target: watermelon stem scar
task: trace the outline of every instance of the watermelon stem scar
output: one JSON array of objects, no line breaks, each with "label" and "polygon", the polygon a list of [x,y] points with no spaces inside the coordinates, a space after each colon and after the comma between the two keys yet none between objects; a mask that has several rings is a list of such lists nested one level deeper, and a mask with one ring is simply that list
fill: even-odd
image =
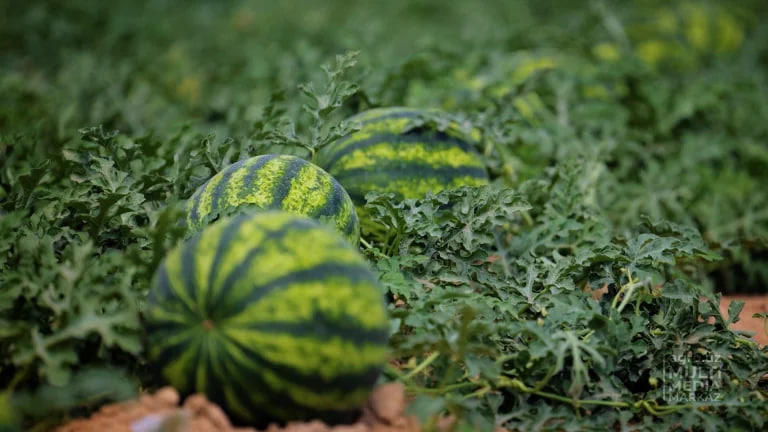
[{"label": "watermelon stem scar", "polygon": [[214,325],[213,321],[209,319],[205,319],[202,324],[205,330],[208,331],[213,330],[215,326]]}]

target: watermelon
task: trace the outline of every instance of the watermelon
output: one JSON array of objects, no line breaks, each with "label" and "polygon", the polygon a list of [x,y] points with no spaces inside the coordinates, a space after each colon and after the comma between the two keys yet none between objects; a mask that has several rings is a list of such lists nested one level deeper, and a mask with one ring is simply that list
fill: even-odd
[{"label": "watermelon", "polygon": [[443,189],[464,186],[479,186],[489,183],[488,175],[483,162],[470,143],[461,137],[457,127],[450,127],[445,131],[434,130],[427,127],[409,128],[409,124],[424,116],[428,111],[405,108],[379,108],[360,113],[348,120],[354,124],[360,125],[360,129],[322,148],[316,156],[316,163],[327,171],[342,184],[357,205],[365,204],[365,195],[372,191],[393,193],[399,198],[421,198],[429,191],[436,193]]},{"label": "watermelon", "polygon": [[224,169],[198,188],[187,204],[187,229],[193,234],[220,217],[242,213],[252,209],[277,209],[300,215],[305,215],[325,222],[333,226],[346,236],[353,244],[357,244],[359,237],[359,221],[353,204],[347,193],[338,182],[325,171],[313,164],[295,156],[270,154],[255,157],[237,162]]},{"label": "watermelon", "polygon": [[310,218],[277,211],[266,211],[239,215],[210,225],[171,251],[158,268],[150,291],[144,316],[149,356],[167,381],[183,393],[200,392],[223,407],[238,423],[262,426],[268,422],[318,418],[331,422],[354,412],[364,404],[387,356],[388,324],[383,297],[378,288],[376,278],[357,249],[335,231]]}]

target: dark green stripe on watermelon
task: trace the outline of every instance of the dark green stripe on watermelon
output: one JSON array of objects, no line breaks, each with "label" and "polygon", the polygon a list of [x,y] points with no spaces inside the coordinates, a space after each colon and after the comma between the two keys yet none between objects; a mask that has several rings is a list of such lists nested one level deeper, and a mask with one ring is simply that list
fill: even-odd
[{"label": "dark green stripe on watermelon", "polygon": [[276,183],[275,188],[272,192],[273,200],[270,206],[273,209],[280,209],[283,201],[288,194],[291,188],[291,182],[297,175],[301,167],[309,163],[299,158],[295,158],[286,164],[282,177],[279,182]]},{"label": "dark green stripe on watermelon", "polygon": [[[239,402],[247,406],[252,406],[254,397],[254,393],[258,394],[257,399],[267,400],[269,404],[267,408],[259,408],[265,412],[230,412],[236,418],[260,417],[264,419],[260,421],[248,422],[254,425],[263,427],[266,420],[279,416],[272,407],[287,407],[291,408],[296,407],[294,401],[289,397],[282,393],[272,390],[262,375],[253,370],[253,364],[242,364],[238,365],[238,361],[234,359],[221,362],[222,370],[226,375],[233,378],[229,387],[238,395]],[[258,367],[266,367],[262,363]],[[219,393],[223,394],[224,392],[220,390]],[[240,366],[236,369],[235,370],[235,366]]]},{"label": "dark green stripe on watermelon", "polygon": [[[169,301],[167,300],[173,298],[177,295],[173,291],[171,285],[165,266],[160,266],[156,273],[154,288],[148,295],[148,302],[153,303]],[[187,314],[194,314],[194,312],[186,302],[177,299],[173,303],[179,305],[182,311]]]},{"label": "dark green stripe on watermelon", "polygon": [[242,168],[247,161],[248,160],[241,160],[227,167],[222,173],[223,178],[216,186],[212,195],[211,202],[211,213],[218,213],[223,206],[222,204],[226,205],[226,203],[221,203],[221,198],[228,186],[229,181],[234,172]]},{"label": "dark green stripe on watermelon", "polygon": [[360,344],[368,343],[372,340],[386,341],[388,334],[387,329],[362,329],[356,326],[352,317],[338,317],[334,318],[318,313],[314,315],[311,323],[262,322],[248,326],[247,328],[266,333],[288,333],[299,336],[311,336],[314,338],[321,339],[335,337],[338,332],[343,332],[348,340]]},{"label": "dark green stripe on watermelon", "polygon": [[[237,218],[227,225],[222,232],[220,240],[215,251],[213,261],[211,265],[211,269],[207,283],[209,287],[213,287],[215,281],[220,269],[221,262],[228,246],[235,238],[242,224],[247,219],[241,218]],[[214,290],[209,289],[207,295],[206,304],[213,305],[214,301],[213,294]],[[207,312],[213,314],[215,309],[211,306]]]},{"label": "dark green stripe on watermelon", "polygon": [[267,283],[253,286],[252,293],[247,297],[233,306],[235,306],[227,311],[234,315],[243,312],[249,304],[256,302],[278,290],[287,288],[296,283],[307,282],[315,280],[322,280],[330,276],[336,276],[350,281],[357,282],[365,281],[371,284],[376,284],[375,279],[367,268],[354,265],[346,265],[334,263],[325,263],[316,266],[296,271],[279,278],[272,280]]},{"label": "dark green stripe on watermelon", "polygon": [[[210,340],[208,346],[206,347],[207,351],[205,358],[204,371],[210,377],[223,376],[221,367],[227,363],[227,359],[222,355],[225,351],[225,346],[222,344],[214,340]],[[222,387],[213,382],[208,382],[203,392],[211,400],[225,400],[225,394]]]},{"label": "dark green stripe on watermelon", "polygon": [[181,260],[180,264],[181,270],[181,274],[188,297],[194,300],[197,294],[196,267],[196,254],[198,246],[201,237],[198,235],[192,237],[189,241],[188,247],[182,249]]},{"label": "dark green stripe on watermelon", "polygon": [[[338,187],[333,187],[331,196],[324,207],[320,208],[313,216],[318,217],[329,217],[340,212],[342,204],[344,200],[344,190],[339,184]],[[354,216],[350,215],[347,225],[355,222]],[[349,234],[352,232],[347,231],[345,226],[344,233]]]},{"label": "dark green stripe on watermelon", "polygon": [[155,277],[154,289],[150,290],[148,297],[148,301],[155,302],[163,301],[172,296],[168,274],[165,266],[162,265],[158,267]]},{"label": "dark green stripe on watermelon", "polygon": [[249,187],[241,189],[241,198],[244,198],[248,192],[248,188],[252,188],[254,186],[253,182],[259,170],[267,163],[279,156],[274,154],[270,154],[259,157],[258,160],[249,167],[249,170],[244,179],[244,184]]},{"label": "dark green stripe on watermelon", "polygon": [[205,188],[205,184],[198,188],[189,200],[192,203],[189,212],[190,216],[188,218],[188,223],[189,220],[196,221],[200,219],[199,210],[200,201],[199,199]]},{"label": "dark green stripe on watermelon", "polygon": [[[347,223],[343,231],[345,235],[352,235],[358,227],[358,223],[355,217],[350,216],[348,219]],[[351,195],[350,198],[351,200]]]}]

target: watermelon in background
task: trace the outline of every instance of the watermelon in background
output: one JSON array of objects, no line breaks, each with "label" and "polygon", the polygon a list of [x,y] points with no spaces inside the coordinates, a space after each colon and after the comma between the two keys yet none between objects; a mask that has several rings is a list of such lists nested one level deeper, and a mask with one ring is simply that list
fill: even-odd
[{"label": "watermelon in background", "polygon": [[360,125],[360,129],[318,151],[316,162],[342,184],[357,205],[365,204],[365,195],[369,192],[395,193],[399,198],[422,198],[429,191],[436,193],[443,189],[464,186],[479,186],[489,183],[488,175],[484,163],[471,144],[459,130],[458,125],[450,125],[443,132],[425,123],[426,115],[435,112],[408,108],[395,107],[373,109],[359,114],[349,119],[352,124]]},{"label": "watermelon in background", "polygon": [[633,46],[634,53],[641,59],[652,67],[668,67],[690,69],[714,57],[731,55],[739,51],[742,47],[748,26],[738,4],[726,7],[708,2],[685,2],[672,2],[664,7],[648,8],[645,18],[629,21],[627,31]]},{"label": "watermelon in background", "polygon": [[237,162],[224,169],[199,188],[188,202],[187,226],[192,234],[220,217],[244,212],[250,209],[271,209],[284,210],[295,214],[309,216],[326,222],[344,234],[353,244],[357,244],[359,237],[359,221],[353,205],[347,193],[335,179],[322,169],[296,156],[271,154],[251,158]]}]

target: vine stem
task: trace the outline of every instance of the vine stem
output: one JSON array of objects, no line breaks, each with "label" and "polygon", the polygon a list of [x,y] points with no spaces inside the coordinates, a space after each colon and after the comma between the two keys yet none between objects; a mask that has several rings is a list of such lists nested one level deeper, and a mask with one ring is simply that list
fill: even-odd
[{"label": "vine stem", "polygon": [[[620,288],[612,302],[612,307],[617,309],[620,313],[626,306],[630,300],[632,294],[634,290],[638,285],[632,278],[631,273],[629,269],[625,269],[628,278],[628,282]],[[622,302],[617,306],[618,301],[621,296]]]},{"label": "vine stem", "polygon": [[526,225],[530,226],[534,224],[534,222],[528,211],[522,211],[521,214],[526,224]]},{"label": "vine stem", "polygon": [[524,392],[570,404],[577,408],[583,405],[595,405],[608,406],[622,408],[627,408],[631,406],[629,403],[617,401],[593,400],[582,400],[569,398],[564,396],[531,388],[521,381],[516,379],[502,379],[499,384],[500,387],[512,387]]},{"label": "vine stem", "polygon": [[388,373],[390,375],[397,378],[397,379],[402,381],[403,379],[403,375],[401,370],[394,366],[388,363],[384,366],[384,373]]},{"label": "vine stem", "polygon": [[[461,389],[475,387],[474,391],[463,396],[462,399],[467,399],[484,395],[496,388],[513,388],[522,392],[535,395],[568,404],[578,409],[586,405],[620,408],[631,408],[643,410],[655,416],[662,416],[674,413],[681,410],[695,408],[693,404],[669,405],[658,405],[655,401],[639,400],[633,403],[629,402],[591,399],[575,399],[530,387],[518,379],[512,379],[502,376],[497,384],[493,385],[485,381],[471,382],[463,382],[436,388],[430,388],[406,384],[406,390],[411,393],[434,394],[441,394]],[[409,373],[403,377],[396,368],[393,373],[404,380],[420,372],[439,357],[439,353],[433,353]]]},{"label": "vine stem", "polygon": [[[757,343],[756,341],[750,340],[744,338],[738,337],[737,336],[734,340],[739,343],[741,343],[747,345],[756,345]],[[768,331],[765,332],[768,333]]]},{"label": "vine stem", "polygon": [[688,404],[680,405],[660,406],[650,402],[646,400],[641,400],[634,404],[635,407],[642,407],[650,413],[656,416],[661,416],[673,413],[678,411],[682,409],[688,409],[693,408],[693,405]]},{"label": "vine stem", "polygon": [[462,397],[462,399],[469,399],[479,397],[493,390],[492,389],[492,388],[489,384],[485,383],[482,387],[477,390]]},{"label": "vine stem", "polygon": [[441,387],[431,388],[417,386],[411,385],[406,385],[406,390],[412,393],[435,394],[440,394],[449,392],[469,387],[483,386],[485,384],[474,382],[462,382]]},{"label": "vine stem", "polygon": [[690,404],[672,405],[661,406],[652,401],[644,400],[640,400],[634,403],[618,401],[595,400],[589,399],[573,399],[560,395],[548,392],[537,390],[528,386],[520,380],[502,377],[499,387],[511,387],[526,393],[533,394],[566,403],[578,408],[584,405],[593,405],[606,406],[618,408],[630,408],[643,409],[655,416],[661,416],[673,413],[683,409],[692,409],[694,406]]},{"label": "vine stem", "polygon": [[366,249],[372,249],[373,247],[370,243],[365,240],[364,238],[360,237],[359,241],[364,245]]},{"label": "vine stem", "polygon": [[439,352],[434,352],[431,354],[418,365],[413,369],[405,375],[403,377],[404,380],[408,380],[422,371],[438,358],[440,354]]}]

